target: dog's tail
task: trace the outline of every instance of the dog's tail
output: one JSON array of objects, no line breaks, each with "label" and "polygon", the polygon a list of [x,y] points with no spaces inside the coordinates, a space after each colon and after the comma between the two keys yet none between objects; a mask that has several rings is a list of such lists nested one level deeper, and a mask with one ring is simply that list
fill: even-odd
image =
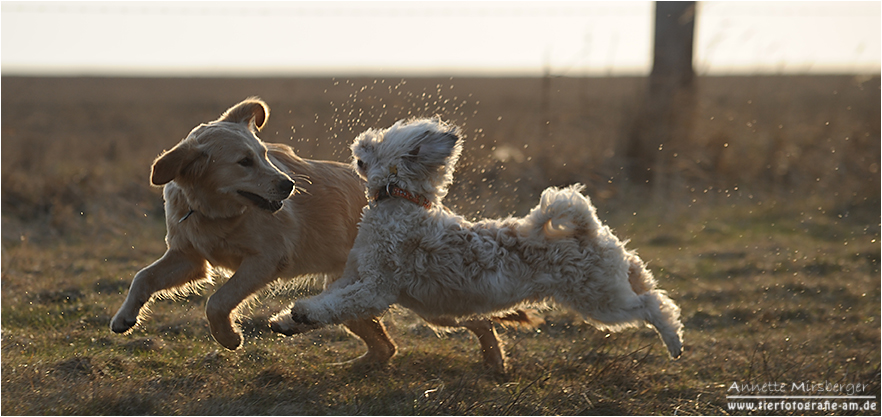
[{"label": "dog's tail", "polygon": [[528,310],[516,310],[497,317],[491,317],[492,320],[506,327],[518,327],[526,329],[533,329],[546,322],[545,320],[537,315],[536,311],[527,309]]},{"label": "dog's tail", "polygon": [[580,233],[595,234],[600,225],[596,215],[596,210],[587,197],[580,192],[585,188],[580,184],[575,184],[564,188],[550,187],[543,191],[540,198],[540,204],[528,214],[529,223],[546,237],[551,238],[565,237]]},{"label": "dog's tail", "polygon": [[625,256],[629,265],[628,274],[628,280],[631,287],[634,292],[639,295],[651,291],[657,285],[652,273],[648,270],[643,262],[634,251],[626,251]]}]

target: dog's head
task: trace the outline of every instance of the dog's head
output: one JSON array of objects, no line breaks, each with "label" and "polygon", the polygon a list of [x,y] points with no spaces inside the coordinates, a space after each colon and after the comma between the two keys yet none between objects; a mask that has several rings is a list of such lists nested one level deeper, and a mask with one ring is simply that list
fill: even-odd
[{"label": "dog's head", "polygon": [[158,157],[152,167],[151,182],[158,186],[174,181],[183,189],[192,209],[209,217],[228,217],[243,213],[250,205],[273,212],[279,210],[294,188],[293,180],[270,161],[266,145],[255,135],[268,119],[269,109],[264,102],[256,98],[249,98],[230,108],[218,120],[195,127],[183,141]]},{"label": "dog's head", "polygon": [[368,192],[372,194],[392,184],[424,196],[434,203],[439,203],[447,193],[449,185],[452,181],[456,163],[462,150],[461,131],[456,127],[448,124],[435,117],[399,121],[389,128],[381,130],[371,129],[359,135],[351,146],[354,167],[367,182]]}]

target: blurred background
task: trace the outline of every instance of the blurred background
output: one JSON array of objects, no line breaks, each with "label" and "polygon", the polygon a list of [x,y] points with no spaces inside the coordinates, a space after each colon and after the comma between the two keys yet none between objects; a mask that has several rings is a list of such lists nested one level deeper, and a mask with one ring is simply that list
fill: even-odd
[{"label": "blurred background", "polygon": [[[176,142],[195,124],[211,119],[246,96],[257,95],[269,101],[274,116],[264,140],[291,142],[303,156],[347,160],[347,143],[360,131],[412,116],[441,114],[471,133],[458,179],[464,190],[452,194],[450,204],[476,214],[499,215],[525,211],[539,191],[548,186],[582,181],[599,200],[651,191],[653,206],[676,212],[710,196],[788,199],[795,194],[840,211],[879,200],[879,141],[880,3],[868,2],[327,2],[3,2],[0,58],[3,78],[3,213],[41,217],[102,211],[124,189],[157,201],[143,175],[153,157]],[[480,199],[487,182],[495,185],[492,199]],[[133,211],[162,212],[157,202]],[[117,204],[148,204],[127,198]],[[101,191],[102,198],[83,196]]]}]

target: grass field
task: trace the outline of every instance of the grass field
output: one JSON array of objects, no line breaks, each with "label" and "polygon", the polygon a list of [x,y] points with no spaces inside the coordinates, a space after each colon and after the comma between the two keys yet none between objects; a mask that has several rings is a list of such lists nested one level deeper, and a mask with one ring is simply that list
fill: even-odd
[{"label": "grass field", "polygon": [[[2,78],[2,414],[507,414],[621,415],[630,414],[844,414],[879,415],[880,383],[880,100],[879,77],[836,77],[769,77],[700,79],[692,138],[679,143],[680,161],[662,184],[631,184],[623,178],[623,144],[639,103],[644,79],[446,79],[200,79]],[[481,366],[477,343],[468,332],[438,336],[407,310],[395,308],[383,317],[400,351],[386,368],[333,365],[364,353],[361,341],[336,327],[294,337],[279,337],[268,331],[267,318],[302,293],[281,286],[260,298],[243,318],[244,347],[226,352],[210,336],[202,308],[213,287],[203,294],[155,303],[151,317],[129,336],[110,332],[109,320],[122,302],[133,274],[160,256],[165,248],[161,193],[147,184],[150,162],[199,123],[216,118],[226,108],[251,94],[263,97],[273,110],[262,139],[292,144],[302,156],[346,161],[349,141],[365,127],[385,126],[407,115],[439,113],[465,127],[467,144],[449,203],[467,216],[524,215],[546,186],[583,182],[604,220],[639,253],[684,312],[685,353],[672,362],[652,329],[639,329],[610,334],[595,329],[564,310],[544,311],[546,323],[533,331],[499,328],[509,354],[509,374],[497,376]],[[790,395],[831,395],[822,391],[798,392],[795,387],[839,386],[868,399],[838,401],[875,405],[876,410],[736,410],[727,395],[762,393],[762,384],[782,384]]]}]

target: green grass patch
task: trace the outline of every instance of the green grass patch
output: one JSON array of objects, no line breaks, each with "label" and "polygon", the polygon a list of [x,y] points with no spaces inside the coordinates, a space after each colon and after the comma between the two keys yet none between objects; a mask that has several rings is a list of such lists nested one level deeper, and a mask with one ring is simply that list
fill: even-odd
[{"label": "green grass patch", "polygon": [[[648,184],[635,185],[627,179],[628,145],[645,78],[568,78],[534,79],[180,79],[3,77],[2,136],[2,266],[0,414],[11,415],[283,414],[482,415],[616,415],[879,414],[880,356],[879,77],[700,77],[691,135],[663,145],[675,160]],[[543,188],[583,182],[602,219],[636,250],[682,309],[686,348],[680,361],[671,361],[653,329],[641,328],[611,334],[594,329],[566,311],[544,311],[545,324],[531,332],[499,328],[508,354],[509,373],[497,376],[482,366],[477,342],[468,331],[439,336],[406,309],[392,309],[383,318],[400,351],[385,368],[334,365],[365,353],[361,341],[337,326],[294,337],[279,337],[268,330],[267,318],[304,293],[283,288],[259,298],[242,318],[245,346],[231,353],[211,338],[203,311],[207,294],[154,302],[149,318],[127,336],[110,332],[109,321],[123,301],[133,275],[165,251],[161,191],[148,183],[150,162],[198,124],[216,118],[225,108],[252,94],[265,98],[273,110],[262,140],[291,144],[302,157],[345,161],[351,139],[367,128],[387,126],[407,115],[440,115],[464,127],[467,145],[446,203],[467,217],[522,215],[534,207]],[[860,385],[878,410],[753,411],[731,408],[732,385],[761,387],[768,383]]]},{"label": "green grass patch", "polygon": [[277,291],[252,305],[242,323],[247,343],[236,352],[226,351],[211,339],[203,313],[205,296],[155,302],[149,319],[129,335],[112,334],[107,323],[124,298],[131,275],[162,253],[162,222],[150,219],[140,237],[107,238],[91,244],[63,239],[36,246],[27,242],[4,247],[2,326],[2,410],[4,414],[499,414],[747,414],[728,409],[727,390],[733,384],[820,382],[865,384],[878,401],[880,369],[880,298],[878,228],[823,214],[810,219],[787,211],[756,213],[748,206],[735,206],[659,223],[648,211],[642,216],[610,215],[609,223],[647,259],[661,284],[681,306],[686,330],[685,353],[680,361],[670,361],[653,330],[641,329],[609,334],[585,324],[571,313],[555,310],[545,312],[547,323],[534,331],[499,329],[509,355],[510,373],[500,377],[482,367],[477,343],[467,331],[438,336],[408,310],[394,308],[384,318],[401,351],[386,367],[375,368],[333,364],[359,356],[365,350],[358,339],[335,327],[296,337],[278,337],[267,330],[267,317],[290,301],[291,292]]}]

